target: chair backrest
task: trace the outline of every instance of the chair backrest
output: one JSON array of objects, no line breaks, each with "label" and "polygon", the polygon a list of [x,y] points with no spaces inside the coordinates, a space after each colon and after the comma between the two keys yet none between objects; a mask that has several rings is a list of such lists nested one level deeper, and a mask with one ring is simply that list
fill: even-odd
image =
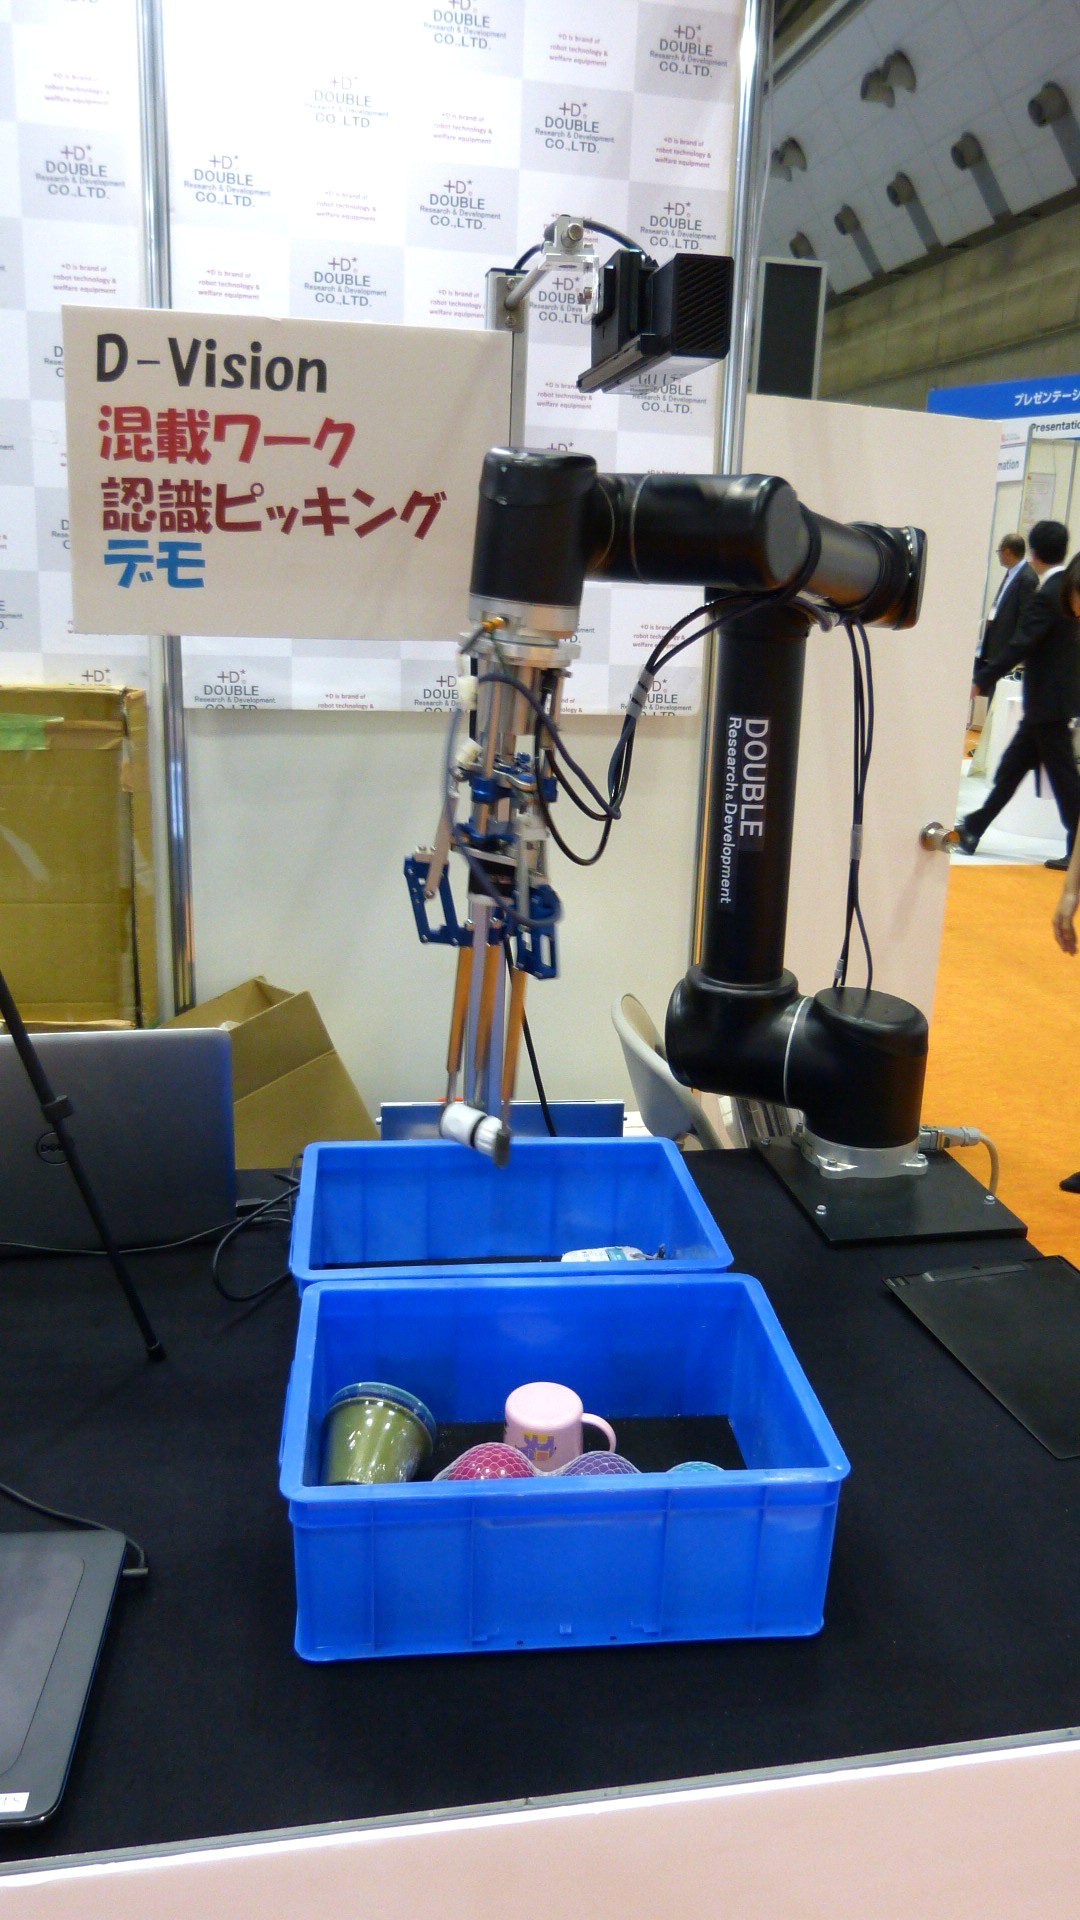
[{"label": "chair backrest", "polygon": [[678,1139],[691,1132],[705,1148],[718,1148],[723,1144],[693,1092],[676,1080],[666,1060],[662,1039],[642,1004],[630,993],[617,998],[612,1007],[612,1020],[621,1043],[630,1080],[644,1124],[654,1136]]}]

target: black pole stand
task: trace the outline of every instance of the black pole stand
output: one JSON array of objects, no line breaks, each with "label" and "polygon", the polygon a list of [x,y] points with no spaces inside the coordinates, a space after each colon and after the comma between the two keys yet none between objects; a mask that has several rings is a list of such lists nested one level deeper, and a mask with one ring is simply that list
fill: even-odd
[{"label": "black pole stand", "polygon": [[139,1298],[123,1257],[103,1216],[74,1142],[65,1124],[73,1110],[68,1096],[55,1095],[4,976],[0,971],[0,1015],[15,1046],[46,1121],[55,1133],[99,1239],[142,1335],[148,1358],[153,1361],[164,1361],[165,1350],[157,1338]]}]

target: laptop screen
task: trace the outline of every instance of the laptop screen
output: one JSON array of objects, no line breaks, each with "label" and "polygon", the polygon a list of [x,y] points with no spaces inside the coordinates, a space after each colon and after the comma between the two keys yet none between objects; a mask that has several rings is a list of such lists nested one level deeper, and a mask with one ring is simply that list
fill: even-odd
[{"label": "laptop screen", "polygon": [[[176,1029],[38,1034],[32,1041],[56,1096],[67,1095],[73,1108],[67,1124],[114,1238],[125,1249],[166,1244],[230,1224],[236,1213],[230,1043],[228,1034],[218,1029]],[[0,1036],[0,1249],[25,1246],[62,1250],[97,1247],[96,1237],[55,1135],[43,1115],[10,1036]]]},{"label": "laptop screen", "polygon": [[49,1817],[61,1798],[116,1591],[126,1545],[123,1534],[104,1530],[0,1534],[0,1826],[29,1824]]}]

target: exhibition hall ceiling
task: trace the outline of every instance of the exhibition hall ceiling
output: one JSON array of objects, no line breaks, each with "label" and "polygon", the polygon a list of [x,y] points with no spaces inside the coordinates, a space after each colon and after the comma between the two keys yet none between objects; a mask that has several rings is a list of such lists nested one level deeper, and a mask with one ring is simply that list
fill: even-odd
[{"label": "exhibition hall ceiling", "polygon": [[[861,7],[837,6],[835,30],[809,29],[803,46],[781,54],[768,136],[771,151],[791,177],[773,169],[766,198],[760,251],[767,257],[791,258],[791,238],[804,234],[815,256],[827,263],[831,293],[847,292],[923,258],[936,241],[947,248],[1067,193],[1080,185],[1080,0],[868,0]],[[1049,122],[1040,126],[1029,115],[1028,103],[1052,82]],[[960,169],[950,153],[967,134],[966,155],[975,162]],[[906,194],[905,175],[918,199],[893,205],[887,189]]]}]

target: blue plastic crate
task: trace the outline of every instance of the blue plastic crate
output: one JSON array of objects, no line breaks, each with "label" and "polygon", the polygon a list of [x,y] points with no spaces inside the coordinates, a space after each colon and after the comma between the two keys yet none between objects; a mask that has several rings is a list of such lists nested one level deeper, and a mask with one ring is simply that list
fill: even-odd
[{"label": "blue plastic crate", "polygon": [[[283,1431],[280,1483],[293,1526],[297,1595],[296,1651],[311,1660],[550,1647],[809,1634],[820,1629],[840,1486],[849,1465],[758,1282],[743,1275],[684,1272],[667,1278],[463,1280],[443,1272],[416,1286],[318,1285],[304,1295]],[[732,1425],[746,1468],[682,1479],[658,1472],[603,1480],[549,1476],[510,1483],[450,1482],[348,1487],[318,1485],[322,1421],[334,1392],[358,1378],[390,1381],[419,1395],[440,1423],[498,1422],[508,1391],[525,1380],[561,1379],[610,1420],[724,1414]]]},{"label": "blue plastic crate", "polygon": [[[733,1256],[672,1142],[656,1138],[636,1139],[516,1139],[505,1168],[455,1143],[440,1141],[320,1143],[305,1150],[291,1238],[290,1267],[301,1292],[312,1283],[390,1277],[380,1269],[403,1269],[394,1277],[424,1280],[417,1267],[456,1262],[463,1279],[505,1262],[526,1263],[532,1273],[596,1273],[590,1264],[560,1261],[565,1252],[608,1245],[629,1245],[651,1255],[664,1248],[663,1270],[669,1274],[689,1266],[729,1267]],[[604,1271],[624,1273],[622,1263]]]}]

